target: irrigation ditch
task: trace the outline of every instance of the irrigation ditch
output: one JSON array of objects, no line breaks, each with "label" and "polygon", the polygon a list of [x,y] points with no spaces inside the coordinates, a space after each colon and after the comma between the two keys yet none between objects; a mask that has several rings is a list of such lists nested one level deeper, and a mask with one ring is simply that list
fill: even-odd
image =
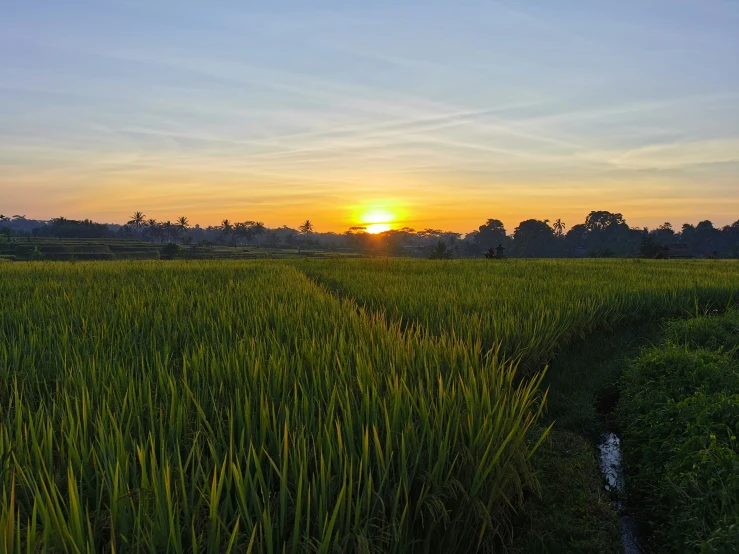
[{"label": "irrigation ditch", "polygon": [[603,434],[598,445],[598,457],[605,484],[605,488],[614,498],[614,506],[618,513],[621,530],[624,554],[641,554],[643,551],[637,522],[629,511],[626,499],[626,484],[622,461],[621,443],[620,438],[615,432],[610,431]]},{"label": "irrigation ditch", "polygon": [[640,554],[644,552],[639,526],[629,507],[628,489],[624,472],[617,407],[620,395],[619,380],[626,365],[643,347],[654,343],[660,335],[662,322],[657,321],[594,334],[568,347],[552,360],[543,386],[549,389],[548,408],[543,424],[555,423],[550,446],[541,449],[533,458],[542,486],[540,497],[530,499],[525,509],[531,513],[525,517],[513,549],[516,554],[547,552],[587,553],[591,552]]}]

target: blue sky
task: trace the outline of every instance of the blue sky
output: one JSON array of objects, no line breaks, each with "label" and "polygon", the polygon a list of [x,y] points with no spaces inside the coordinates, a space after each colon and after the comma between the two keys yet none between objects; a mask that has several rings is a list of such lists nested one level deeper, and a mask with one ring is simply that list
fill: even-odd
[{"label": "blue sky", "polygon": [[511,228],[528,216],[580,222],[591,208],[621,211],[632,225],[655,225],[667,219],[676,224],[706,218],[723,225],[739,218],[739,2],[733,0],[524,0],[516,2],[324,2],[16,1],[0,0],[0,211],[43,217],[62,215],[120,222],[138,208],[161,220],[184,215],[202,223],[258,218],[273,226],[312,217],[320,230],[342,230],[373,209],[388,209],[403,223],[468,231],[489,217],[499,217]]}]

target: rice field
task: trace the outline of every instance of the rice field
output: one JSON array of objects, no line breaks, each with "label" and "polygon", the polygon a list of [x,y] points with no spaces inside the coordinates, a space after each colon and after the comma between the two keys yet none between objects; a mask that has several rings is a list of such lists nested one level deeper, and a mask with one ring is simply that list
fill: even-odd
[{"label": "rice field", "polygon": [[511,259],[501,263],[487,260],[443,261],[408,260],[387,258],[329,262],[303,261],[299,267],[337,295],[349,297],[371,310],[387,314],[389,320],[400,322],[406,327],[418,325],[437,336],[451,335],[469,345],[478,344],[484,350],[499,349],[504,356],[519,359],[529,367],[540,368],[560,349],[597,331],[606,331],[627,323],[648,319],[694,315],[697,309],[722,309],[739,297],[739,265],[736,261],[609,259],[553,259],[539,260]]},{"label": "rice field", "polygon": [[545,362],[568,343],[632,320],[679,315],[730,304],[739,285],[739,264],[729,262],[533,261],[318,260],[314,261],[230,261],[11,263],[0,265],[0,552],[251,552],[255,553],[340,552],[490,552],[509,540],[512,513],[522,505],[524,491],[537,486],[529,463],[543,432],[533,431],[545,405],[546,393],[540,386]]}]

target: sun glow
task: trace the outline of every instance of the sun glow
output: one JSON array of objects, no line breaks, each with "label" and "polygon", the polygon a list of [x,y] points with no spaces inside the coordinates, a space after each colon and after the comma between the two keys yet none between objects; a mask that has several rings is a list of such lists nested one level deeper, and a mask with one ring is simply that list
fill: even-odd
[{"label": "sun glow", "polygon": [[375,223],[366,226],[365,230],[367,233],[374,234],[381,233],[392,229],[392,225],[388,223]]},{"label": "sun glow", "polygon": [[387,208],[381,207],[373,207],[368,209],[366,208],[360,212],[357,218],[366,233],[377,234],[393,229],[393,224],[397,219],[397,215]]}]

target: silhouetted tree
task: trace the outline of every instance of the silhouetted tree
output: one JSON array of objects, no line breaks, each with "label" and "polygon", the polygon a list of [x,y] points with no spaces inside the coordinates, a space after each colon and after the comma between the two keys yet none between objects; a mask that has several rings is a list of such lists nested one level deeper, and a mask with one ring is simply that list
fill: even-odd
[{"label": "silhouetted tree", "polygon": [[604,253],[612,252],[616,255],[634,255],[638,250],[643,231],[630,229],[621,214],[604,211],[591,211],[586,218],[585,225],[586,232],[585,239],[586,247],[588,251]]},{"label": "silhouetted tree", "polygon": [[96,223],[88,219],[84,220],[69,220],[63,217],[59,217],[51,220],[49,224],[34,230],[34,234],[38,236],[50,236],[62,238],[108,238],[114,235],[107,225]]},{"label": "silhouetted tree", "polygon": [[170,221],[168,220],[161,224],[160,228],[162,232],[162,236],[166,238],[169,243],[172,239],[176,237],[175,232],[176,226]]},{"label": "silhouetted tree", "polygon": [[233,224],[233,233],[238,242],[242,239],[248,242],[251,236],[250,227],[253,222],[249,221],[247,222],[237,222]]},{"label": "silhouetted tree", "polygon": [[145,217],[146,217],[144,213],[139,211],[135,211],[131,218],[127,223],[127,224],[134,227],[138,232],[145,223]]},{"label": "silhouetted tree", "polygon": [[680,244],[682,249],[698,256],[709,257],[739,257],[739,221],[717,229],[708,219],[694,225],[686,223],[679,230],[668,221],[653,229],[630,228],[621,214],[605,211],[591,211],[582,223],[567,228],[560,218],[551,222],[533,219],[521,222],[509,237],[501,220],[491,219],[464,237],[435,228],[427,228],[417,232],[409,227],[370,235],[363,226],[353,227],[345,233],[314,233],[312,221],[306,220],[300,227],[301,241],[295,242],[296,231],[285,226],[270,231],[261,222],[249,221],[233,224],[226,218],[220,226],[192,227],[186,217],[160,224],[153,218],[147,220],[142,212],[135,212],[127,224],[121,226],[95,223],[89,220],[76,221],[60,217],[48,221],[30,220],[23,215],[0,216],[0,233],[22,236],[53,236],[63,238],[103,238],[108,237],[133,238],[134,231],[147,240],[161,240],[165,237],[170,242],[192,238],[194,242],[223,241],[231,237],[231,243],[243,242],[261,244],[261,236],[269,231],[267,244],[274,245],[282,241],[300,246],[323,243],[326,248],[348,247],[397,255],[427,255],[443,242],[447,251],[456,256],[479,256],[499,244],[514,256],[576,256],[585,255],[601,257],[614,256],[660,256],[660,248]]},{"label": "silhouetted tree", "polygon": [[253,237],[258,238],[266,233],[266,228],[263,222],[259,221],[255,221],[251,227],[251,232]]},{"label": "silhouetted tree", "polygon": [[145,221],[145,228],[142,235],[152,240],[161,240],[162,234],[161,226],[155,218],[151,218]]},{"label": "silhouetted tree", "polygon": [[649,235],[642,236],[639,253],[639,256],[643,258],[667,258],[667,247],[662,245]]},{"label": "silhouetted tree", "polygon": [[655,229],[649,232],[650,237],[658,243],[665,246],[675,241],[675,233],[672,227],[672,223],[666,222],[661,225]]},{"label": "silhouetted tree", "polygon": [[488,219],[485,224],[480,226],[474,238],[474,242],[478,252],[484,252],[489,248],[494,247],[499,244],[508,244],[508,238],[504,225],[500,220],[494,219]]},{"label": "silhouetted tree", "polygon": [[9,226],[10,218],[0,213],[0,235],[4,236],[6,241],[10,243],[10,239],[13,234],[13,230]]},{"label": "silhouetted tree", "polygon": [[176,220],[176,224],[179,229],[181,233],[185,233],[189,228],[189,222],[187,217],[183,216],[181,216]]},{"label": "silhouetted tree", "polygon": [[221,221],[220,232],[222,241],[225,241],[233,232],[234,228],[232,224],[229,219],[225,219]]},{"label": "silhouetted tree", "polygon": [[566,246],[571,255],[578,255],[579,251],[586,251],[586,240],[588,232],[587,227],[583,224],[576,224],[564,235]]},{"label": "silhouetted tree", "polygon": [[711,256],[716,257],[717,252],[724,249],[721,243],[722,232],[715,228],[710,220],[704,220],[694,226],[690,224],[684,224],[682,228],[681,241],[688,245],[693,254],[701,256]]},{"label": "silhouetted tree", "polygon": [[154,219],[149,219],[147,222],[147,229],[148,233],[152,238],[157,240],[161,242],[164,235],[164,231],[161,224]]},{"label": "silhouetted tree", "polygon": [[299,231],[304,235],[308,235],[313,232],[313,225],[311,221],[307,219],[304,223],[299,226]]},{"label": "silhouetted tree", "polygon": [[277,248],[280,244],[280,238],[278,234],[274,231],[267,232],[266,241],[267,245],[272,248]]},{"label": "silhouetted tree", "polygon": [[725,226],[722,230],[722,234],[725,238],[727,246],[728,255],[734,258],[739,258],[739,220],[732,224]]},{"label": "silhouetted tree", "polygon": [[422,238],[437,239],[443,234],[443,230],[428,228],[421,231],[417,232],[417,236]]},{"label": "silhouetted tree", "polygon": [[564,231],[567,225],[558,218],[554,223],[552,226],[555,236],[559,238],[563,236],[564,235]]},{"label": "silhouetted tree", "polygon": [[548,224],[548,220],[542,220],[530,219],[520,223],[515,229],[513,235],[513,252],[516,256],[527,257],[553,257],[557,255],[557,243],[554,231]]},{"label": "silhouetted tree", "polygon": [[619,213],[614,213],[607,211],[591,211],[586,218],[585,225],[589,232],[603,231],[608,229],[626,224],[623,216]]},{"label": "silhouetted tree", "polygon": [[429,259],[451,259],[453,255],[452,251],[448,248],[446,243],[441,240],[430,250]]}]

